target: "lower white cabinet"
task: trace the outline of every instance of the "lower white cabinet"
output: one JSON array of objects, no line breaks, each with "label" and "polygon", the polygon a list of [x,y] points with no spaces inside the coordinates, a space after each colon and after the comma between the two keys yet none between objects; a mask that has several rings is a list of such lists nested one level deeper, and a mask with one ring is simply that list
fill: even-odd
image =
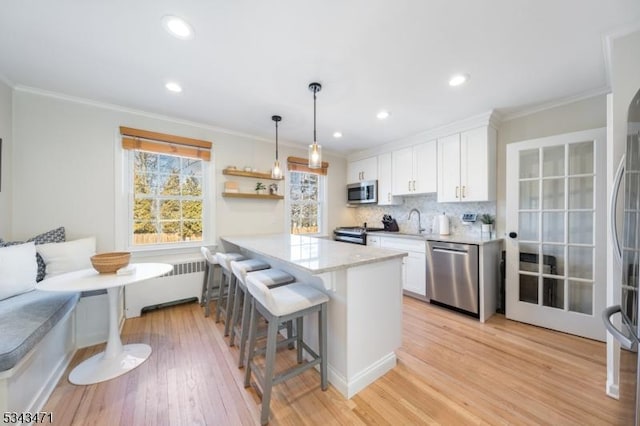
[{"label": "lower white cabinet", "polygon": [[[403,259],[403,290],[409,295],[416,295],[422,298],[426,298],[426,241],[417,239],[393,237],[384,237],[376,237],[379,241],[380,247],[395,250],[404,251],[408,252],[408,256]],[[368,235],[368,246],[370,237]]]}]

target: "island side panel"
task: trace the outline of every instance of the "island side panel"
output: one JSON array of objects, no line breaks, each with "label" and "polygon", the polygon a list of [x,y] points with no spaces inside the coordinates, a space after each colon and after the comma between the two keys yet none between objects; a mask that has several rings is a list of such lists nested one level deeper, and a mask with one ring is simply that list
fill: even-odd
[{"label": "island side panel", "polygon": [[348,386],[347,399],[351,397],[379,378],[396,365],[396,351],[402,343],[402,259],[398,258],[367,265],[349,268],[347,272],[347,342],[347,378]]}]

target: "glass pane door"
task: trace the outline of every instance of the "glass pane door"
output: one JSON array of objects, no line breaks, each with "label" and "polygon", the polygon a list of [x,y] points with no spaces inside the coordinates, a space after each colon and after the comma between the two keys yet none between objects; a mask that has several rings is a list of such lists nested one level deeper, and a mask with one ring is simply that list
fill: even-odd
[{"label": "glass pane door", "polygon": [[605,298],[604,272],[606,265],[605,228],[604,224],[606,199],[604,168],[598,162],[604,163],[605,130],[599,129],[515,143],[507,145],[507,252],[506,313],[509,318],[592,338],[604,339],[604,329],[599,318]]},{"label": "glass pane door", "polygon": [[519,196],[519,301],[545,306],[555,309],[591,314],[593,309],[594,245],[593,233],[594,225],[594,141],[588,141],[555,146],[549,146],[520,151]]}]

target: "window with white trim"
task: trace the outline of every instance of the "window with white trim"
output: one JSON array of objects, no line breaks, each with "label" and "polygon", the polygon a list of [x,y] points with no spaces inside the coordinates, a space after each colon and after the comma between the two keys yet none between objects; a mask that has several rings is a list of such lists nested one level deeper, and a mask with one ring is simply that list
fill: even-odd
[{"label": "window with white trim", "polygon": [[121,128],[122,144],[125,154],[124,171],[125,177],[124,184],[127,194],[126,246],[130,249],[174,248],[196,246],[212,239],[211,210],[207,194],[211,187],[210,142],[202,141],[134,129]]},{"label": "window with white trim", "polygon": [[324,229],[326,205],[325,198],[325,183],[328,165],[327,163],[323,163],[323,167],[319,169],[312,169],[308,168],[306,158],[288,157],[289,180],[288,185],[289,191],[289,228],[291,234],[321,234],[325,231]]}]

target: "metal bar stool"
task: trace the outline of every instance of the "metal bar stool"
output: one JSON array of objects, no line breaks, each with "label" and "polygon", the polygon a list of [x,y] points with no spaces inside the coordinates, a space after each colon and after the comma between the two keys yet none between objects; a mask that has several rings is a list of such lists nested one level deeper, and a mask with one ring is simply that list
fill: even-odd
[{"label": "metal bar stool", "polygon": [[247,259],[244,256],[238,253],[225,253],[219,252],[215,254],[218,262],[222,268],[222,276],[218,296],[216,310],[216,322],[220,322],[220,318],[224,315],[225,326],[224,329],[224,336],[229,336],[229,329],[230,309],[233,297],[233,287],[235,284],[235,279],[231,271],[230,266],[231,261],[243,260]]},{"label": "metal bar stool", "polygon": [[[255,275],[248,274],[246,278],[247,288],[253,297],[252,304],[249,337],[249,353],[245,376],[245,387],[249,386],[252,371],[262,391],[261,424],[268,424],[272,386],[278,384],[320,364],[321,388],[324,392],[327,388],[327,303],[329,299],[326,294],[309,285],[297,282],[275,288],[270,289]],[[298,365],[276,375],[275,370],[275,361],[277,345],[288,344],[290,340],[296,342]],[[303,316],[317,312],[319,316],[318,320],[319,355],[308,346],[303,340]],[[260,369],[254,360],[259,351],[256,351],[256,342],[258,315],[262,315],[268,322],[267,343],[265,354],[266,360],[264,370]],[[277,342],[279,323],[296,320],[296,334],[281,342]],[[303,364],[303,349],[310,355],[311,360]]]},{"label": "metal bar stool", "polygon": [[246,290],[245,292],[246,287],[244,283],[244,276],[249,272],[263,270],[271,268],[269,264],[259,259],[247,259],[245,260],[234,261],[230,262],[230,268],[232,271],[235,279],[233,289],[233,306],[229,311],[228,309],[227,316],[230,312],[230,320],[228,321],[230,325],[229,342],[229,346],[233,346],[234,344],[236,329],[240,316],[239,312],[243,303]]},{"label": "metal bar stool", "polygon": [[[253,272],[245,271],[242,261],[238,262],[231,262],[231,267],[238,280],[235,300],[239,299],[240,292],[244,300],[242,307],[242,312],[238,328],[236,314],[239,313],[239,309],[234,309],[234,315],[231,322],[233,326],[230,339],[230,345],[233,345],[234,333],[238,334],[239,346],[239,360],[238,367],[241,368],[245,366],[245,360],[246,344],[248,340],[252,295],[247,291],[246,282],[246,276],[251,275],[263,282],[267,287],[272,288],[291,283],[295,281],[294,277],[286,272],[278,269],[266,269]],[[292,331],[291,322],[287,322],[287,337],[292,336]]]},{"label": "metal bar stool", "polygon": [[[208,248],[203,246],[200,251],[205,259],[205,270],[200,301],[200,305],[205,308],[205,317],[210,316],[210,302],[215,283],[216,269],[220,268],[217,258],[211,252]],[[220,283],[218,283],[218,289],[220,289]]]}]

